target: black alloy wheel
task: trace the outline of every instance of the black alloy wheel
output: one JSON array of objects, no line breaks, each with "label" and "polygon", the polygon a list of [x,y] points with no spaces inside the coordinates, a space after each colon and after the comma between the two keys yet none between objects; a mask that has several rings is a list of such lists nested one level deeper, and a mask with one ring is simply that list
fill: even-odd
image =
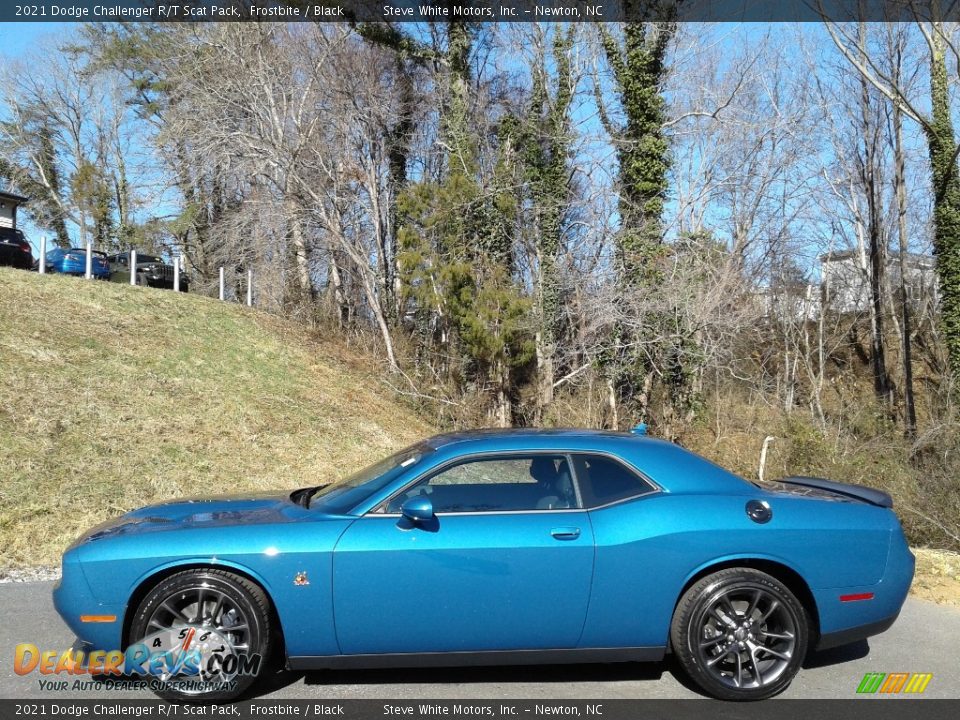
[{"label": "black alloy wheel", "polygon": [[690,587],[678,603],[671,629],[672,647],[686,673],[706,693],[716,698],[730,700],[758,700],[776,695],[786,688],[798,671],[807,651],[810,625],[806,611],[793,593],[781,582],[768,574],[749,568],[732,568],[708,575]]},{"label": "black alloy wheel", "polygon": [[[155,693],[168,700],[192,702],[222,701],[236,699],[256,681],[270,657],[272,627],[269,599],[261,588],[247,579],[225,571],[212,569],[193,569],[177,573],[163,580],[148,592],[136,611],[130,629],[130,645],[142,641],[153,652],[165,652],[170,659],[165,666],[174,670],[148,678]],[[195,671],[183,665],[178,673],[176,659],[190,650],[203,660]]]}]

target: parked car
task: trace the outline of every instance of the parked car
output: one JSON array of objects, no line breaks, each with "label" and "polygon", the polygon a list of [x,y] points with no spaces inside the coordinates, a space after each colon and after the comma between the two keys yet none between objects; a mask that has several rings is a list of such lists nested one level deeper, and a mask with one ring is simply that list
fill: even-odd
[{"label": "parked car", "polygon": [[[846,644],[882,632],[895,622],[915,572],[913,559],[888,494],[868,488],[806,477],[753,484],[674,444],[624,433],[581,430],[497,430],[454,433],[429,438],[345,479],[271,496],[178,500],[129,512],[85,533],[65,552],[54,604],[84,651],[124,648],[144,664],[149,653],[166,653],[157,661],[169,682],[157,689],[164,698],[213,700],[236,697],[252,684],[275,647],[282,647],[288,669],[319,668],[634,661],[658,661],[671,651],[698,688],[719,699],[746,700],[770,697],[787,687],[810,649]],[[194,655],[186,670],[162,664],[189,649]],[[218,683],[174,686],[183,677]]]},{"label": "parked car", "polygon": [[[63,248],[57,247],[46,251],[46,266],[47,272],[61,273],[75,275],[86,275],[86,250],[82,248]],[[105,253],[98,251],[92,251],[91,266],[92,275],[96,279],[105,280],[109,279],[110,270]],[[38,265],[39,259],[33,264]]]},{"label": "parked car", "polygon": [[[172,264],[167,263],[159,256],[137,253],[136,258],[136,285],[173,289],[174,285],[174,268]],[[130,283],[130,252],[117,254],[107,257],[111,267],[111,279],[116,282]],[[181,272],[180,279],[180,291],[189,292],[189,279]]]},{"label": "parked car", "polygon": [[5,227],[0,227],[0,266],[10,266],[22,269],[31,269],[33,265],[32,249],[22,232],[18,229]]}]

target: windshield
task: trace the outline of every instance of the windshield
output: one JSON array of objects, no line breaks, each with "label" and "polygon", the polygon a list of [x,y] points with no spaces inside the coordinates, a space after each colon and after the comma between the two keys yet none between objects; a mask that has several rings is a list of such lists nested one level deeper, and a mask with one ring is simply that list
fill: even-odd
[{"label": "windshield", "polygon": [[7,240],[20,240],[24,239],[23,233],[18,229],[4,227],[0,226],[0,239]]},{"label": "windshield", "polygon": [[421,443],[409,447],[348,477],[331,484],[318,486],[305,494],[305,501],[312,507],[331,514],[342,514],[347,512],[371,495],[383,489],[409,468],[435,450],[429,446]]},{"label": "windshield", "polygon": [[163,262],[161,258],[155,256],[143,255],[137,255],[137,263],[161,263]]}]

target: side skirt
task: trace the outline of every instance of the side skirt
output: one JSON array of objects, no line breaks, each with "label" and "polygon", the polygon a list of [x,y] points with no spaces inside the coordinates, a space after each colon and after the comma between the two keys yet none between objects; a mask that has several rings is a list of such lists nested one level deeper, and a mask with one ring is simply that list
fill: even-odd
[{"label": "side skirt", "polygon": [[494,666],[628,662],[656,662],[662,660],[665,654],[665,647],[634,647],[630,648],[601,648],[499,651],[366,654],[322,656],[290,656],[287,661],[287,668],[291,670],[336,669],[358,669],[420,667]]}]

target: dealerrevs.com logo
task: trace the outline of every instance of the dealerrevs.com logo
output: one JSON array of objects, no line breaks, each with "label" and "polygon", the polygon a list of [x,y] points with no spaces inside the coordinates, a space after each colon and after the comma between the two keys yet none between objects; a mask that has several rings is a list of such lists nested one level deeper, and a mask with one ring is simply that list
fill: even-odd
[{"label": "dealerrevs.com logo", "polygon": [[[87,654],[81,651],[41,651],[35,644],[25,643],[15,647],[14,670],[19,676],[35,672],[45,676],[66,676],[91,675],[103,678],[145,678],[142,682],[133,683],[134,687],[169,687],[188,694],[199,694],[233,689],[239,676],[257,674],[262,661],[260,654],[248,655],[237,650],[226,636],[209,627],[186,625],[154,633],[131,645],[126,650],[94,651]],[[47,679],[41,681],[41,690],[85,689],[86,683],[77,679],[73,681]]]},{"label": "dealerrevs.com logo", "polygon": [[932,673],[909,673],[905,672],[889,673],[875,673],[866,673],[856,690],[857,694],[882,694],[886,695],[903,694],[919,694],[924,692],[933,677]]}]

